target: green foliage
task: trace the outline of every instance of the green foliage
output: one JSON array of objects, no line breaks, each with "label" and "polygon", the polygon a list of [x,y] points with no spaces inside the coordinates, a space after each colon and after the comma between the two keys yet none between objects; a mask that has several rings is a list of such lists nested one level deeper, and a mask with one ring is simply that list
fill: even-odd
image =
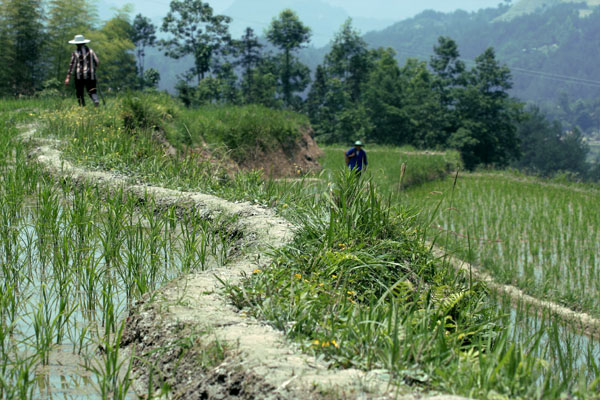
[{"label": "green foliage", "polygon": [[[453,148],[460,151],[466,168],[472,169],[479,165],[505,166],[519,155],[516,125],[520,110],[519,104],[508,97],[511,81],[510,70],[496,61],[494,50],[489,49],[479,56],[474,67],[468,71],[459,57],[458,47],[452,39],[441,36],[430,63],[432,72],[424,63],[409,59],[403,69],[398,66],[393,49],[379,49],[366,53],[365,45],[352,32],[350,25],[346,23],[328,55],[324,66],[317,68],[314,85],[309,94],[307,107],[320,139],[327,143],[349,141],[354,138],[361,138],[373,143],[411,145],[421,148]],[[366,66],[371,66],[368,75],[364,74]],[[356,70],[350,71],[351,66],[358,66]]]},{"label": "green foliage", "polygon": [[94,31],[89,34],[94,49],[97,53],[100,60],[100,64],[98,68],[98,83],[101,87],[115,91],[119,91],[137,87],[138,80],[137,75],[135,57],[133,53],[135,46],[132,41],[133,29],[129,19],[129,9],[125,8],[117,11],[116,16],[105,22],[100,30]]},{"label": "green foliage", "polygon": [[476,65],[466,76],[468,84],[465,89],[458,92],[456,106],[460,128],[450,136],[448,144],[461,152],[466,168],[472,169],[481,164],[502,167],[507,166],[510,161],[519,157],[519,145],[516,130],[516,122],[519,118],[520,106],[509,98],[507,93],[511,86],[510,70],[505,66],[500,66],[495,57],[494,49],[489,48],[476,59]]},{"label": "green foliage", "polygon": [[255,70],[260,64],[262,60],[262,56],[260,51],[263,46],[259,41],[253,30],[248,27],[245,32],[244,36],[239,41],[235,41],[234,44],[237,55],[239,58],[235,65],[241,66],[243,81],[247,83],[242,86],[242,95],[247,98],[251,97],[250,93],[255,84],[253,81]]},{"label": "green foliage", "polygon": [[404,130],[406,116],[403,110],[403,90],[400,73],[401,72],[394,57],[395,53],[390,49],[377,52],[376,58],[363,99],[375,126],[369,137],[370,141],[388,144],[392,143],[401,145],[412,144],[411,138],[406,138]]},{"label": "green foliage", "polygon": [[267,59],[262,61],[256,69],[249,71],[249,73],[243,77],[241,84],[242,97],[245,104],[259,104],[273,108],[282,108],[282,101],[277,98],[277,85],[278,81],[272,61]]},{"label": "green foliage", "polygon": [[[48,66],[48,78],[53,78],[59,81],[64,81],[71,55],[74,49],[72,44],[67,43],[78,34],[86,34],[94,29],[98,25],[97,9],[95,3],[85,0],[50,0],[47,25],[48,39],[45,55]],[[101,51],[101,60],[104,61],[103,51]]]},{"label": "green foliage", "polygon": [[143,81],[143,87],[153,89],[157,89],[160,81],[160,74],[157,70],[153,68],[148,68],[150,69],[145,70],[142,77]]},{"label": "green foliage", "polygon": [[227,27],[232,18],[221,15],[214,15],[210,5],[199,0],[186,1],[172,0],[170,4],[170,11],[164,19],[161,31],[171,34],[173,38],[160,40],[159,44],[167,56],[177,59],[190,55],[194,60],[194,68],[189,71],[188,80],[194,77],[200,82],[211,69],[211,62],[215,61],[215,57],[226,51],[230,38]]},{"label": "green foliage", "polygon": [[544,176],[550,176],[560,171],[570,171],[576,174],[581,178],[585,178],[590,171],[590,166],[585,162],[590,148],[583,142],[583,138],[579,130],[565,131],[559,123],[550,123],[538,107],[529,107],[518,127],[518,134],[521,144],[521,150],[522,156],[519,161],[512,164],[517,168]]},{"label": "green foliage", "polygon": [[225,63],[219,67],[214,76],[210,76],[203,79],[195,87],[189,85],[184,81],[180,81],[177,86],[178,96],[187,107],[195,107],[213,104],[227,104],[231,105],[240,104],[242,100],[242,95],[238,86],[237,79],[233,67],[230,63]]},{"label": "green foliage", "polygon": [[42,61],[44,44],[43,23],[43,5],[41,0],[3,0],[0,4],[0,42],[2,46],[2,56],[0,56],[0,73],[2,80],[0,84],[0,94],[19,95],[32,95],[41,84],[40,79],[43,75]]},{"label": "green foliage", "polygon": [[293,106],[298,106],[298,99],[293,98],[293,93],[302,91],[308,86],[310,79],[310,73],[308,68],[296,60],[293,53],[302,47],[304,43],[309,42],[311,33],[309,28],[303,25],[295,13],[291,9],[286,9],[282,11],[277,19],[274,18],[266,32],[267,39],[276,47],[282,50],[282,54],[274,59],[278,67],[281,92],[285,103],[288,107]]},{"label": "green foliage", "polygon": [[308,125],[306,118],[301,115],[286,111],[273,110],[259,105],[246,105],[248,106],[229,107],[207,106],[187,113],[180,120],[182,125],[179,129],[187,134],[191,143],[200,144],[203,140],[215,146],[224,146],[235,161],[243,164],[245,160],[254,159],[254,157],[264,157],[266,153],[277,148],[287,149],[298,138],[301,129]]},{"label": "green foliage", "polygon": [[324,63],[331,78],[337,78],[347,86],[346,90],[350,93],[351,100],[355,102],[360,99],[364,83],[368,80],[370,66],[371,68],[367,44],[361,37],[359,33],[352,26],[352,20],[348,19],[342,26],[332,41],[330,52],[326,55]]},{"label": "green foliage", "polygon": [[136,47],[136,54],[139,73],[142,80],[142,89],[144,88],[146,81],[144,73],[145,48],[154,46],[156,41],[156,28],[149,18],[142,15],[143,14],[137,14],[134,20],[132,27],[133,31],[131,40]]}]

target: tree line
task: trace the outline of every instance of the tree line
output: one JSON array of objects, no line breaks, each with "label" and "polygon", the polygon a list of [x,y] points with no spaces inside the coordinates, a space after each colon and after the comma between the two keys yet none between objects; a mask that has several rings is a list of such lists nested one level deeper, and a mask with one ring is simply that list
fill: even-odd
[{"label": "tree line", "polygon": [[[509,96],[512,80],[510,69],[498,62],[493,48],[488,48],[476,58],[474,66],[469,68],[461,61],[458,46],[451,38],[441,36],[428,63],[409,58],[403,66],[399,65],[394,51],[389,48],[371,49],[348,19],[336,34],[322,64],[312,71],[298,59],[298,51],[310,42],[311,31],[292,10],[285,9],[273,20],[260,39],[250,27],[240,39],[233,39],[229,32],[230,17],[215,14],[209,4],[199,0],[173,0],[160,28],[164,35],[157,40],[157,27],[147,18],[139,14],[131,22],[128,8],[119,9],[113,18],[101,23],[98,19],[93,4],[87,0],[0,0],[0,96],[51,95],[60,92],[73,46],[67,43],[75,34],[84,33],[90,38],[102,61],[100,80],[111,90],[140,89],[156,86],[160,77],[156,70],[143,68],[147,47],[156,47],[173,59],[192,58],[193,66],[181,78],[176,88],[178,97],[189,107],[207,104],[262,104],[268,107],[291,109],[308,114],[318,139],[325,143],[347,143],[357,139],[372,143],[414,146],[418,148],[437,149],[453,148],[459,150],[466,168],[473,169],[481,165],[498,167],[515,166],[548,175],[555,169],[570,169],[583,176],[589,173],[589,166],[581,161],[588,150],[577,131],[566,136],[559,126],[550,124],[537,110],[525,110],[523,103]],[[543,157],[530,156],[541,148],[552,149],[554,167],[549,169]]]}]

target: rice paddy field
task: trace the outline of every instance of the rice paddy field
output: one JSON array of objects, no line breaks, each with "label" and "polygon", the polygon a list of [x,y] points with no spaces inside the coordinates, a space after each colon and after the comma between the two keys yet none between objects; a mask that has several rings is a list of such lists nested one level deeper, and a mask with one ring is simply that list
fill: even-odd
[{"label": "rice paddy field", "polygon": [[[500,282],[512,283],[530,294],[597,315],[597,216],[592,209],[598,194],[593,187],[555,185],[506,174],[451,174],[460,164],[457,154],[368,147],[369,169],[360,179],[344,170],[342,148],[325,148],[322,174],[305,179],[274,181],[255,171],[233,175],[184,148],[187,142],[223,146],[229,143],[201,133],[199,126],[217,126],[229,138],[247,134],[227,124],[227,111],[209,114],[215,121],[194,122],[194,115],[165,96],[143,95],[138,98],[112,99],[100,110],[82,110],[69,104],[36,100],[0,102],[0,184],[0,398],[136,398],[143,395],[132,390],[132,363],[136,356],[120,345],[128,311],[141,297],[160,303],[160,289],[176,277],[225,265],[242,250],[229,233],[236,218],[206,219],[202,214],[159,205],[151,196],[143,199],[130,195],[126,186],[117,190],[51,175],[29,157],[34,142],[56,147],[71,162],[85,169],[121,175],[123,182],[210,193],[231,200],[245,200],[272,208],[296,226],[291,244],[268,251],[273,261],[245,277],[240,285],[223,282],[223,296],[246,314],[284,332],[303,352],[329,362],[332,368],[374,371],[399,395],[411,393],[424,396],[447,393],[485,399],[520,398],[597,398],[600,389],[599,348],[597,339],[578,324],[567,324],[555,315],[492,290],[431,251],[431,243],[487,271]],[[285,117],[280,128],[272,121],[264,143],[272,143],[291,128]],[[166,155],[164,141],[156,139],[159,132],[178,150],[176,157]],[[254,123],[268,119],[271,111],[252,109]],[[147,399],[170,392],[167,386],[157,394],[152,386],[144,395]],[[316,392],[314,398],[335,398],[337,394]],[[34,141],[23,140],[22,133],[34,130]],[[222,146],[224,156],[235,150]]]},{"label": "rice paddy field", "polygon": [[208,221],[198,212],[179,218],[175,207],[161,209],[150,196],[142,202],[122,189],[109,193],[94,186],[48,176],[36,163],[29,162],[25,146],[19,136],[18,123],[35,123],[36,110],[24,101],[13,111],[8,103],[0,112],[0,140],[3,150],[0,162],[0,239],[2,246],[0,259],[0,398],[134,398],[129,388],[132,357],[123,358],[119,345],[127,309],[140,297],[187,273],[207,269],[218,263],[226,263],[232,244],[228,235],[222,233],[234,222],[225,219]]},{"label": "rice paddy field", "polygon": [[500,281],[518,286],[533,296],[557,302],[575,310],[581,310],[600,317],[600,258],[600,242],[598,236],[600,229],[600,214],[597,207],[600,196],[600,191],[594,187],[560,185],[521,178],[507,174],[465,174],[459,176],[455,185],[452,179],[426,184],[407,192],[403,200],[410,204],[424,206],[423,218],[430,222],[428,236],[440,245],[451,250],[465,260],[477,264]]}]

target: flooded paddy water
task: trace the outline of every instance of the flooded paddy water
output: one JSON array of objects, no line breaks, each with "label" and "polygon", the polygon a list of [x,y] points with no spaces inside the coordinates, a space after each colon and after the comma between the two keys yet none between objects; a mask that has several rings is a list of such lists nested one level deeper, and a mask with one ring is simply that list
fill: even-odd
[{"label": "flooded paddy water", "polygon": [[44,399],[67,398],[132,398],[129,379],[131,357],[122,354],[118,344],[123,329],[126,312],[140,297],[187,273],[209,269],[225,263],[232,252],[234,239],[226,231],[233,221],[224,217],[211,220],[194,208],[179,214],[174,207],[160,209],[149,197],[142,203],[136,198],[123,193],[114,193],[105,198],[94,187],[40,182],[33,193],[20,193],[6,186],[0,192],[1,213],[0,246],[0,360],[0,398],[22,397]]},{"label": "flooded paddy water", "polygon": [[[117,191],[104,193],[93,185],[72,184],[68,179],[52,179],[19,161],[6,170],[0,186],[0,256],[2,284],[0,288],[0,347],[2,384],[0,397],[65,398],[135,398],[130,386],[130,355],[122,353],[119,343],[126,311],[144,294],[151,293],[173,279],[191,272],[206,270],[225,263],[234,250],[233,238],[227,228],[233,222],[229,219],[207,219],[203,213],[192,208],[183,213],[175,207],[156,204],[150,195],[144,199]],[[559,375],[570,376],[566,368],[587,369],[590,382],[598,376],[598,340],[586,337],[581,327],[556,323],[551,318],[503,300],[499,302],[507,317],[503,321],[511,343],[525,343],[541,364],[559,366],[547,370]]]}]

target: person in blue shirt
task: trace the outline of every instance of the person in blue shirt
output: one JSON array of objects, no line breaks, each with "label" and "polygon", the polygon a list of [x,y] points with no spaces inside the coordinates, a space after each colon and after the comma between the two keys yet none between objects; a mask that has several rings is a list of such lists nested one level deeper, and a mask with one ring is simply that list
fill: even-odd
[{"label": "person in blue shirt", "polygon": [[356,172],[360,175],[363,169],[368,165],[366,153],[362,148],[364,144],[360,141],[356,141],[353,147],[345,153],[346,165],[352,170]]}]

